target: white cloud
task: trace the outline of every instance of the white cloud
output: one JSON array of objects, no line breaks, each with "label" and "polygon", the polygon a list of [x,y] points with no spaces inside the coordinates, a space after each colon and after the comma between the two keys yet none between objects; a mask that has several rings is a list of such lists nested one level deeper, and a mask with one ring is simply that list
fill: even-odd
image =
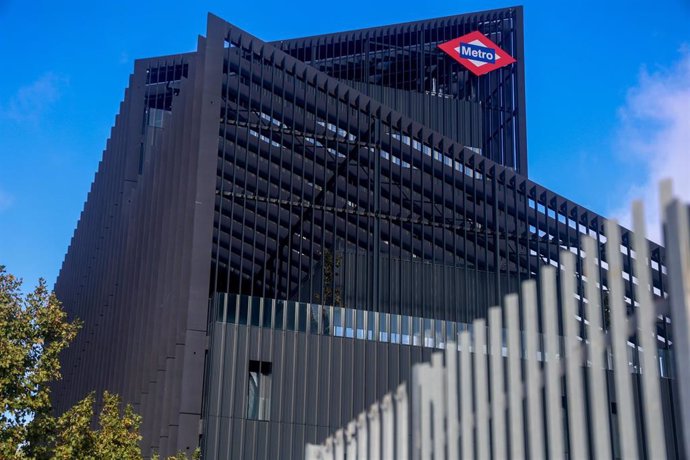
[{"label": "white cloud", "polygon": [[627,192],[621,199],[623,206],[608,213],[613,217],[618,218],[624,226],[630,228],[631,219],[629,209],[631,199],[642,199],[646,210],[648,234],[651,239],[661,242],[661,232],[659,214],[658,182],[667,178],[673,179],[674,194],[686,201],[690,201],[690,49],[683,48],[679,59],[673,66],[651,72],[645,69],[642,70],[637,84],[629,90],[625,105],[620,109],[619,146],[622,153],[629,156],[629,160],[643,173],[641,181],[629,185]]},{"label": "white cloud", "polygon": [[44,112],[54,103],[58,100],[64,87],[67,83],[67,79],[63,76],[57,75],[52,72],[49,72],[44,74],[36,80],[18,89],[16,93],[10,98],[6,105],[0,108],[0,115],[5,118],[18,122],[35,122],[39,121]]}]

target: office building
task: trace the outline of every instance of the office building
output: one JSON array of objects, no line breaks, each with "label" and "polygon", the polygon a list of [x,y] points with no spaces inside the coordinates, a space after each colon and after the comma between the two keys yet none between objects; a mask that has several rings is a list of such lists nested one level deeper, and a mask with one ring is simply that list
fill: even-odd
[{"label": "office building", "polygon": [[[602,217],[527,179],[522,9],[518,7],[268,43],[212,15],[195,52],[138,60],[55,288],[70,314],[85,321],[83,330],[64,356],[64,380],[54,389],[60,412],[92,390],[108,389],[119,393],[143,415],[143,449],[169,454],[201,445],[206,458],[303,458],[304,443],[320,441],[410,374],[411,365],[428,357],[527,278],[533,278],[542,264],[558,264],[562,247],[580,254],[579,235],[589,233],[604,245]],[[651,243],[652,273],[657,296],[664,292],[663,249]],[[632,257],[629,231],[623,234],[623,248]]]}]

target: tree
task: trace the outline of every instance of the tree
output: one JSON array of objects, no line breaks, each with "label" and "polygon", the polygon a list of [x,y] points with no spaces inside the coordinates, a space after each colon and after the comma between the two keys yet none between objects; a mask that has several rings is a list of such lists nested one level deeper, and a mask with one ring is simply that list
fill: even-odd
[{"label": "tree", "polygon": [[[188,460],[189,458],[185,452],[179,452],[174,456],[170,456],[165,460]],[[199,460],[201,457],[200,453],[200,449],[198,447],[193,451],[191,459],[194,460]],[[158,454],[154,454],[151,460],[160,460]]]},{"label": "tree", "polygon": [[91,430],[91,423],[94,414],[93,409],[95,398],[93,392],[66,412],[56,422],[56,440],[54,450],[54,459],[59,460],[82,459],[87,460],[137,460],[142,458],[139,443],[141,437],[138,431],[141,421],[141,417],[135,413],[130,405],[125,406],[122,416],[120,416],[120,397],[106,391],[103,395],[103,407],[99,416],[99,430]]},{"label": "tree", "polygon": [[52,443],[55,422],[51,415],[50,392],[48,384],[60,378],[59,354],[74,339],[80,326],[76,321],[69,323],[65,313],[55,295],[48,290],[42,278],[33,292],[23,296],[21,289],[22,281],[7,273],[4,266],[0,266],[0,405],[0,458],[46,458],[47,452],[46,447]]},{"label": "tree", "polygon": [[[92,429],[94,414],[95,395],[91,393],[57,419],[52,414],[49,384],[61,378],[59,355],[75,337],[81,325],[77,320],[70,322],[57,297],[47,289],[45,281],[41,279],[33,292],[23,295],[21,280],[6,272],[5,267],[0,264],[0,398],[2,405],[0,412],[0,459],[65,460],[72,459],[95,460],[138,460],[143,458],[139,446],[141,417],[127,404],[121,411],[121,401],[117,395],[104,391],[97,429]],[[182,453],[171,459],[179,460],[188,458]],[[198,448],[192,458],[199,458]]]}]

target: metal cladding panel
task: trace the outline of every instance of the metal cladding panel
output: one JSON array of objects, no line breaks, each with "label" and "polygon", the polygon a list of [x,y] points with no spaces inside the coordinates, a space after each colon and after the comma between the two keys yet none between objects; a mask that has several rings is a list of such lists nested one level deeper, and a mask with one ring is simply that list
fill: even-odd
[{"label": "metal cladding panel", "polygon": [[[199,182],[197,175],[212,176],[216,144],[209,150],[199,143],[199,121],[202,114],[198,59],[204,53],[179,55],[137,61],[123,102],[54,290],[72,318],[80,318],[85,323],[73,345],[63,355],[63,380],[54,386],[56,412],[61,413],[90,392],[108,390],[118,393],[142,415],[143,450],[148,454],[154,449],[164,454],[198,445],[198,428],[201,410],[208,289],[208,266],[213,215],[213,188]],[[211,169],[204,172],[203,158],[211,152]],[[202,232],[194,229],[205,219]]]},{"label": "metal cladding panel", "polygon": [[[209,368],[206,375],[218,386],[207,394],[209,407],[218,407],[218,399],[226,398],[228,393],[235,392],[235,399],[241,407],[240,415],[211,409],[204,414],[203,452],[206,457],[235,459],[254,458],[265,458],[266,453],[283,459],[303,459],[305,443],[318,443],[366,410],[383,395],[394,390],[401,382],[410,382],[412,365],[419,363],[428,362],[434,349],[415,346],[386,343],[342,337],[325,336],[295,331],[283,331],[217,322],[212,326],[209,354],[221,353],[222,342],[227,342],[238,336],[241,343],[237,354],[224,354],[221,362]],[[238,370],[246,375],[247,367],[242,357],[251,353],[252,341],[245,339],[255,333],[267,337],[273,345],[264,359],[276,365],[284,364],[283,355],[309,355],[329,350],[329,360],[307,360],[291,364],[291,371],[287,373],[274,371],[272,389],[270,395],[272,411],[268,420],[254,420],[245,416],[248,402],[246,377],[230,370]],[[663,412],[675,418],[666,422],[667,428],[679,423],[678,415],[671,406],[674,399],[671,389],[675,380],[661,379]],[[607,371],[606,386],[611,405],[608,409],[615,419],[617,411],[613,385],[613,372]],[[684,458],[677,453],[676,429],[667,429],[665,433],[671,458]],[[634,410],[638,417],[642,402],[639,383],[640,374],[633,374]],[[316,422],[297,420],[289,409],[295,407],[307,414],[316,414]],[[329,392],[317,391],[318,380],[324,378],[337,383]],[[389,371],[393,368],[399,369],[399,375],[391,378]],[[324,423],[320,417],[324,413],[331,414]],[[338,388],[350,388],[352,392],[339,392]],[[589,375],[589,368],[582,368],[583,375]],[[339,366],[337,355],[345,358]],[[565,387],[561,398],[566,399]],[[364,359],[375,355],[378,359]],[[306,385],[302,379],[304,375],[307,379]]]},{"label": "metal cladding panel", "polygon": [[[204,426],[203,450],[206,458],[267,458],[264,453],[277,452],[280,459],[303,459],[305,442],[314,442],[330,433],[365,409],[382,394],[399,384],[398,376],[389,376],[388,362],[403,370],[401,377],[409,377],[411,366],[430,357],[431,349],[410,355],[409,347],[339,338],[331,338],[292,331],[278,331],[216,322],[212,327],[212,335],[209,353],[214,363],[207,375],[219,386],[209,391]],[[264,337],[272,344],[265,359],[274,364],[270,419],[266,421],[252,420],[247,417],[246,371],[248,358],[257,357],[255,353]],[[222,343],[232,342],[236,337],[238,346],[230,352],[222,353]],[[222,403],[232,391],[237,407],[230,409]],[[320,387],[323,381],[333,382],[331,386]],[[292,362],[287,356],[301,357]],[[218,354],[223,354],[220,360],[214,358]],[[319,358],[327,353],[328,359]]]}]

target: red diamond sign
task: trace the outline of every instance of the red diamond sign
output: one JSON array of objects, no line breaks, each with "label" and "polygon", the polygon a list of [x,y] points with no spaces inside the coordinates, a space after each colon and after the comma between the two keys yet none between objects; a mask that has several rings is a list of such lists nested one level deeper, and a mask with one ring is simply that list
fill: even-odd
[{"label": "red diamond sign", "polygon": [[439,45],[437,46],[477,76],[483,75],[496,69],[516,62],[516,60],[506,52],[500,48],[491,40],[478,31],[475,31]]}]

